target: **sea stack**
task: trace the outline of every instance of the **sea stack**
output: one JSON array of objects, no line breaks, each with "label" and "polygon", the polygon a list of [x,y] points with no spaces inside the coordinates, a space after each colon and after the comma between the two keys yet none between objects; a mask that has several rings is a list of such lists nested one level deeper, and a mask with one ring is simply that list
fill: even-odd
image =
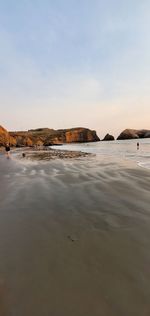
[{"label": "sea stack", "polygon": [[109,134],[106,134],[103,140],[101,141],[111,141],[115,140],[114,136]]}]

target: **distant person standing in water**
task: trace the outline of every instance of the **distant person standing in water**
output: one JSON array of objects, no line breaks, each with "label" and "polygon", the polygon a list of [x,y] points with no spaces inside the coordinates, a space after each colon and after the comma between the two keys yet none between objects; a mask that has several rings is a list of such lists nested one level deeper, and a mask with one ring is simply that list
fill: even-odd
[{"label": "distant person standing in water", "polygon": [[139,142],[137,142],[137,150],[139,150]]},{"label": "distant person standing in water", "polygon": [[7,143],[5,147],[6,155],[8,159],[10,156],[10,145]]}]

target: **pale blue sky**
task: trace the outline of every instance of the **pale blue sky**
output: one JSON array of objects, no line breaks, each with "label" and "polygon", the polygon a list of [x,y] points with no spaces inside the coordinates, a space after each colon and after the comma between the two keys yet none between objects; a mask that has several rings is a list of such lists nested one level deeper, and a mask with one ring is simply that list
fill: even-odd
[{"label": "pale blue sky", "polygon": [[92,0],[39,0],[0,0],[0,123],[10,130],[24,129],[40,127],[63,128],[75,126],[83,126],[96,129],[101,137],[107,132],[117,134],[126,127],[137,128],[149,128],[150,106],[150,41],[149,37],[150,27],[150,0],[144,0]]}]

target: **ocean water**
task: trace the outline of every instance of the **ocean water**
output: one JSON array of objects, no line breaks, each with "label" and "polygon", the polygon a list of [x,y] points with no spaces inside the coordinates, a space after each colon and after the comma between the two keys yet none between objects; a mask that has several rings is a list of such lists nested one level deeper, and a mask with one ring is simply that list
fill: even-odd
[{"label": "ocean water", "polygon": [[59,148],[86,151],[94,154],[87,157],[77,159],[53,160],[48,162],[19,160],[15,153],[11,153],[11,159],[7,159],[4,154],[0,154],[0,316],[115,316],[150,316],[150,175],[149,164],[150,140],[140,140],[140,150],[136,150],[136,141],[130,141],[107,143],[100,143],[65,145]]},{"label": "ocean water", "polygon": [[[132,140],[117,141],[99,142],[94,143],[76,144],[66,144],[60,147],[60,149],[69,150],[81,150],[81,151],[95,154],[99,156],[108,157],[114,159],[131,160],[133,161],[141,167],[150,169],[150,138],[146,138],[148,139]],[[139,142],[139,150],[137,150],[137,142]],[[58,149],[58,146],[54,146],[52,147]]]}]

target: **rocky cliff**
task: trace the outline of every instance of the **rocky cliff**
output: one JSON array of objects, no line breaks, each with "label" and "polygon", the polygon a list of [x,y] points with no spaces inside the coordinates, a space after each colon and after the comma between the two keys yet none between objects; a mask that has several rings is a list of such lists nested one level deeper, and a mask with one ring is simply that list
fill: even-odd
[{"label": "rocky cliff", "polygon": [[12,137],[6,129],[1,126],[0,127],[0,147],[3,146],[7,145],[5,144],[8,143],[12,146],[15,146],[16,145],[16,141],[15,138]]},{"label": "rocky cliff", "polygon": [[125,129],[118,137],[117,139],[119,140],[132,139],[146,138],[150,138],[150,130],[142,129],[143,130],[129,129]]},{"label": "rocky cliff", "polygon": [[40,129],[31,130],[24,132],[10,132],[11,138],[12,136],[15,140],[18,147],[27,146],[35,146],[42,145],[47,146],[55,144],[70,143],[95,142],[100,140],[96,133],[96,131],[93,131],[89,129],[83,128],[77,128],[60,130],[56,130],[45,128],[38,128]]}]

